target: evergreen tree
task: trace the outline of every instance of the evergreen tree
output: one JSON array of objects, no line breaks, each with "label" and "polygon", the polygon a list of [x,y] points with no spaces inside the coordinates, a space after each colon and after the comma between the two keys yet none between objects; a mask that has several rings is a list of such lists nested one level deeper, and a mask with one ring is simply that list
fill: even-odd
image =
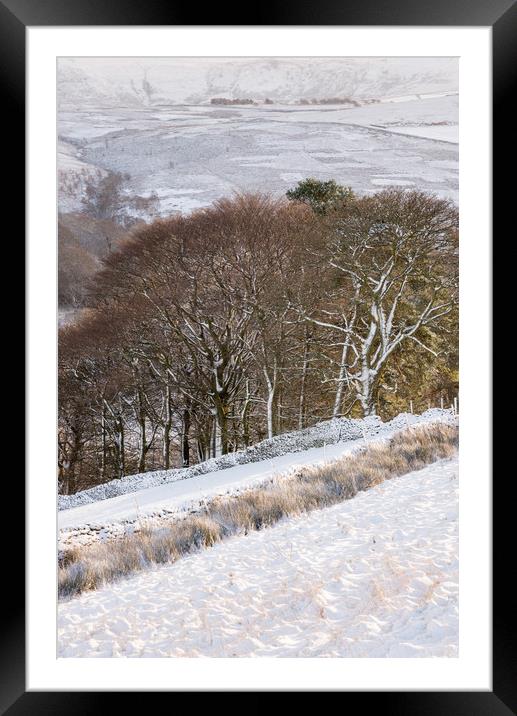
[{"label": "evergreen tree", "polygon": [[346,201],[353,198],[354,194],[351,188],[337,184],[335,180],[321,181],[314,178],[308,178],[299,182],[295,188],[287,191],[286,195],[289,200],[301,202],[309,205],[317,214],[326,214],[333,205],[341,204]]}]

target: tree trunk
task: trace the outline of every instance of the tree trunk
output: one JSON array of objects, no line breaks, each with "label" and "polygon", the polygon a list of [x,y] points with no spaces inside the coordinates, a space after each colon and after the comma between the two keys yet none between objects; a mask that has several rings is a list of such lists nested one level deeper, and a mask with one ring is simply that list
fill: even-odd
[{"label": "tree trunk", "polygon": [[216,418],[213,421],[211,432],[211,449],[209,457],[217,457],[220,453],[220,443],[218,422]]},{"label": "tree trunk", "polygon": [[348,350],[348,341],[345,341],[343,345],[338,381],[333,411],[333,418],[336,418],[340,416],[345,382],[346,368],[346,362]]},{"label": "tree trunk", "polygon": [[183,410],[182,425],[182,467],[188,467],[190,463],[189,436],[190,430],[190,411],[188,407]]},{"label": "tree trunk", "polygon": [[170,436],[172,424],[171,392],[169,384],[168,384],[165,391],[165,413],[163,429],[162,457],[163,461],[164,469],[170,469]]},{"label": "tree trunk", "polygon": [[120,479],[124,476],[125,472],[125,451],[124,428],[122,418],[118,417],[116,428],[117,429],[116,438],[117,464],[116,462],[117,474],[117,478]]},{"label": "tree trunk", "polygon": [[248,447],[250,442],[249,425],[249,411],[251,404],[249,389],[249,380],[246,380],[246,395],[241,415],[242,429],[242,435],[244,447]]},{"label": "tree trunk", "polygon": [[276,386],[276,362],[273,372],[273,377],[270,376],[267,368],[262,369],[265,378],[267,389],[267,398],[266,402],[267,410],[267,424],[268,438],[272,438],[274,435],[274,405]]},{"label": "tree trunk", "polygon": [[364,417],[376,414],[375,397],[374,393],[375,381],[375,376],[372,371],[367,365],[363,364],[363,367],[360,380],[360,390],[358,398],[362,408]]},{"label": "tree trunk", "polygon": [[225,455],[228,451],[228,429],[227,408],[224,403],[218,401],[216,408],[215,435],[215,455]]},{"label": "tree trunk", "polygon": [[69,457],[68,459],[66,473],[66,484],[67,494],[73,494],[76,490],[76,469],[79,456],[80,448],[79,446],[80,438],[78,431],[72,430],[73,439]]},{"label": "tree trunk", "polygon": [[299,430],[303,429],[305,425],[305,400],[306,384],[308,368],[308,342],[309,338],[307,328],[305,328],[304,335],[304,345],[302,369],[301,382],[299,400],[299,409],[298,426]]},{"label": "tree trunk", "polygon": [[272,438],[274,435],[274,420],[273,422],[274,414],[274,387],[268,387],[267,406],[267,424],[268,438]]},{"label": "tree trunk", "polygon": [[103,482],[106,478],[107,458],[107,439],[106,416],[106,408],[103,402],[101,417],[101,478]]},{"label": "tree trunk", "polygon": [[363,417],[366,417],[376,415],[376,409],[375,402],[373,398],[369,400],[361,400],[361,404],[363,409]]},{"label": "tree trunk", "polygon": [[66,494],[70,495],[74,493],[76,488],[75,472],[76,466],[75,464],[72,464],[67,471],[66,486]]},{"label": "tree trunk", "polygon": [[196,443],[197,447],[197,452],[198,462],[204,462],[207,458],[207,446],[206,441],[202,436],[198,436]]},{"label": "tree trunk", "polygon": [[210,457],[212,426],[211,420],[203,418],[199,421],[199,417],[196,421],[196,435],[197,457],[199,462],[202,462],[206,460]]},{"label": "tree trunk", "polygon": [[139,450],[138,472],[143,473],[145,470],[147,449],[146,440],[146,424],[145,417],[141,416],[139,422],[140,431]]}]

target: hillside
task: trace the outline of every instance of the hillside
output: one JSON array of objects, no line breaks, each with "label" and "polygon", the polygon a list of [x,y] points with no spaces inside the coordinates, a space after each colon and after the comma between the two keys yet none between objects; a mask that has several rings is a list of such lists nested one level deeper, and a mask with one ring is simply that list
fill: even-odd
[{"label": "hillside", "polygon": [[58,83],[59,107],[146,107],[167,104],[195,104],[208,103],[213,97],[246,98],[262,101],[266,98],[283,103],[297,102],[301,99],[347,97],[354,99],[378,99],[425,93],[458,91],[457,58],[410,58],[396,57],[374,58],[264,58],[63,58],[59,60]]},{"label": "hillside", "polygon": [[384,442],[409,426],[439,423],[453,423],[457,420],[450,410],[431,409],[420,416],[403,414],[384,424],[376,417],[353,420],[342,418],[323,422],[311,428],[281,435],[257,444],[245,450],[212,459],[188,468],[157,471],[129,476],[71,495],[58,496],[58,520],[60,548],[123,535],[144,519],[147,525],[159,525],[173,515],[184,514],[217,495],[232,494],[265,484],[277,475],[289,475],[302,468],[332,462],[374,443]]},{"label": "hillside", "polygon": [[171,564],[151,569],[58,605],[58,656],[63,657],[456,657],[458,652],[458,462],[455,457],[383,483],[341,504],[284,520],[274,527],[237,536]]},{"label": "hillside", "polygon": [[388,185],[431,192],[458,201],[458,96],[445,94],[439,97],[372,104],[359,107],[279,105],[219,107],[209,106],[90,109],[86,106],[59,112],[59,132],[62,145],[69,149],[59,155],[61,211],[80,211],[86,178],[113,172],[129,176],[123,188],[129,195],[146,197],[155,192],[158,200],[156,214],[166,216],[180,212],[187,213],[235,192],[261,192],[265,187],[276,196],[282,196],[299,181],[312,176],[350,186],[359,194],[368,194]]},{"label": "hillside", "polygon": [[303,464],[303,452],[315,449],[321,449],[316,455],[316,460],[332,455],[327,446],[344,444],[345,448],[352,444],[359,445],[360,439],[388,436],[395,431],[413,424],[437,421],[450,421],[454,419],[451,411],[434,408],[425,412],[420,416],[405,413],[384,424],[378,416],[372,416],[362,419],[341,418],[325,421],[300,431],[285,433],[263,441],[244,450],[213,458],[186,468],[153,471],[127,476],[69,495],[58,495],[58,510],[65,510],[158,486],[207,474],[226,470],[235,466],[260,463],[274,469],[278,466],[273,462],[275,458],[285,458],[282,462],[296,462],[294,454],[300,454]]},{"label": "hillside", "polygon": [[73,234],[76,240],[78,245],[85,249],[94,256],[99,259],[103,258],[111,251],[117,248],[127,236],[127,231],[118,224],[108,219],[98,219],[82,213],[71,212],[69,213],[60,213],[59,218],[59,226]]},{"label": "hillside", "polygon": [[110,219],[97,219],[82,213],[73,212],[69,213],[60,213],[58,219],[58,298],[64,324],[72,315],[66,315],[86,305],[89,282],[101,266],[101,260],[118,247],[127,235],[127,231]]}]

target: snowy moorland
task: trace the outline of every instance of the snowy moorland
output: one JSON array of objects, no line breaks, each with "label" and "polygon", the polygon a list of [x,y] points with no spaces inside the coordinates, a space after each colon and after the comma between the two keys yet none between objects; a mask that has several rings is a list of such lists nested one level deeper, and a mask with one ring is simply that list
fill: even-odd
[{"label": "snowy moorland", "polygon": [[58,119],[59,144],[58,166],[60,183],[59,204],[61,212],[80,211],[84,178],[111,171],[128,175],[126,190],[131,195],[148,196],[154,192],[160,200],[156,211],[161,217],[177,212],[188,212],[236,192],[261,192],[265,189],[279,197],[309,175],[351,186],[358,194],[370,194],[385,187],[396,186],[433,193],[458,201],[458,94],[444,92],[441,96],[415,95],[358,107],[337,105],[313,106],[275,104],[256,106],[170,105],[135,108],[116,104],[109,108],[79,106],[60,109]]},{"label": "snowy moorland", "polygon": [[58,605],[58,656],[63,657],[252,657],[453,657],[458,655],[458,501],[457,458],[433,463],[422,470],[389,480],[338,505],[281,521],[275,527],[232,538],[171,564],[152,569]]}]

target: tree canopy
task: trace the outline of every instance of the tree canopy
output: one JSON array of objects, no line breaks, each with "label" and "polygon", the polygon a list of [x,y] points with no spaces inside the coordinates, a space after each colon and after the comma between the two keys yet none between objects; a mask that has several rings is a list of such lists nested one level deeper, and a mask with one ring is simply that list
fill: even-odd
[{"label": "tree canopy", "polygon": [[315,213],[322,214],[327,213],[329,209],[337,207],[347,201],[353,199],[354,195],[351,188],[339,185],[333,180],[321,181],[311,177],[299,182],[295,188],[287,191],[286,195],[289,200],[303,203],[309,205]]},{"label": "tree canopy", "polygon": [[[130,238],[107,255],[90,289],[88,312],[78,322],[61,330],[59,353],[59,471],[61,491],[70,492],[132,472],[183,465],[242,448],[264,438],[343,415],[359,416],[379,413],[386,418],[407,408],[411,399],[420,410],[455,389],[457,377],[457,211],[452,203],[418,192],[390,189],[368,197],[357,197],[336,185],[303,201],[277,200],[265,195],[246,195],[224,200],[186,216],[177,216],[135,228]],[[313,210],[316,195],[332,203],[332,211]]]}]

